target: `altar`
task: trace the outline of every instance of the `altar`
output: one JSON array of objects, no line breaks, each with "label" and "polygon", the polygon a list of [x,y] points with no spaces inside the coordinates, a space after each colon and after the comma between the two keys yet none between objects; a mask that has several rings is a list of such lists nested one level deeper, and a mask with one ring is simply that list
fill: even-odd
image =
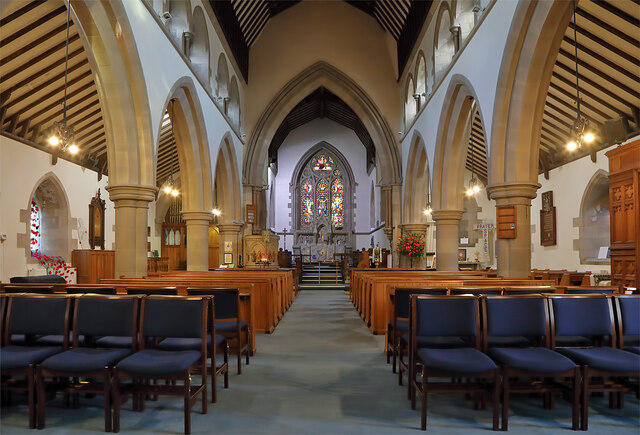
[{"label": "altar", "polygon": [[349,235],[345,232],[337,232],[327,231],[325,227],[321,227],[316,233],[300,231],[296,232],[294,248],[294,253],[298,253],[302,255],[308,255],[311,261],[335,261],[335,254],[342,254],[350,251],[350,243]]}]

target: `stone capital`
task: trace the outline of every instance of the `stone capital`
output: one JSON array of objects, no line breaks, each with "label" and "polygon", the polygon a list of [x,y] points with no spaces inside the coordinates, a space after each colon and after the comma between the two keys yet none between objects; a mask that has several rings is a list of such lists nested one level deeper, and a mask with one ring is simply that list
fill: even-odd
[{"label": "stone capital", "polygon": [[182,211],[182,217],[184,221],[188,224],[192,222],[197,224],[199,220],[204,224],[208,225],[212,218],[212,213],[204,211]]},{"label": "stone capital", "polygon": [[155,201],[158,188],[154,186],[142,185],[109,185],[105,188],[109,193],[109,199],[115,203],[115,207],[122,205],[141,207],[148,207],[149,202]]},{"label": "stone capital", "polygon": [[464,212],[463,210],[433,210],[431,215],[436,224],[440,221],[460,221]]},{"label": "stone capital", "polygon": [[222,233],[240,233],[242,226],[242,224],[236,224],[230,223],[232,224],[218,224],[218,228],[221,234]]},{"label": "stone capital", "polygon": [[507,183],[493,184],[486,187],[491,199],[495,200],[498,206],[503,205],[515,205],[519,204],[524,205],[530,205],[530,201],[536,197],[537,191],[541,186],[539,183],[520,183],[515,182],[511,183]]}]

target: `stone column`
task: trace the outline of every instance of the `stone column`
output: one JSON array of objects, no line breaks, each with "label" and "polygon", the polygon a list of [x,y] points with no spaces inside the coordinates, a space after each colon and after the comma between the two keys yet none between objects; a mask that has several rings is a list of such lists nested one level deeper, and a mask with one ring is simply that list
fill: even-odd
[{"label": "stone column", "polygon": [[516,239],[497,239],[497,246],[496,251],[498,276],[512,278],[525,278],[530,276],[531,270],[531,218],[530,214],[531,200],[536,197],[536,193],[541,184],[533,183],[506,183],[486,187],[492,200],[496,200],[496,207],[514,205],[516,214]]},{"label": "stone column", "polygon": [[439,271],[458,271],[458,265],[459,223],[463,214],[463,210],[433,210],[432,217],[436,224],[436,269]]},{"label": "stone column", "polygon": [[182,217],[186,224],[187,246],[187,271],[207,271],[209,267],[208,248],[208,230],[212,215],[210,212],[198,211],[182,211]]},{"label": "stone column", "polygon": [[[412,224],[406,224],[402,225],[402,232],[404,236],[410,233],[414,233],[422,237],[425,242],[425,252],[426,250],[426,235],[428,224],[416,223]],[[423,256],[419,258],[414,258],[412,262],[410,258],[405,256],[401,256],[405,258],[404,262],[406,267],[410,267],[411,263],[413,268],[424,269],[426,268],[426,257],[423,253]]]},{"label": "stone column", "polygon": [[147,275],[147,231],[149,202],[154,201],[158,189],[154,186],[126,185],[110,185],[105,188],[109,192],[110,200],[114,202],[115,214],[115,277],[141,277]]},{"label": "stone column", "polygon": [[[232,255],[233,264],[237,267],[238,263],[238,255],[241,251],[241,233],[242,225],[230,223],[230,224],[218,224],[219,234],[220,265],[224,265],[224,253],[231,253]],[[232,246],[232,252],[225,252],[225,242],[231,242]],[[243,259],[243,264],[246,264],[246,259]]]}]

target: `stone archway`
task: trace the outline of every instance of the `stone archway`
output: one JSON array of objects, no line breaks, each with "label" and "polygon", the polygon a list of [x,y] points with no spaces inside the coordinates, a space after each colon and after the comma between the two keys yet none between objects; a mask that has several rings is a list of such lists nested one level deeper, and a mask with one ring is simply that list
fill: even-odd
[{"label": "stone archway", "polygon": [[497,239],[497,263],[499,276],[516,277],[525,277],[530,275],[531,259],[530,206],[538,188],[538,165],[540,134],[546,96],[557,54],[571,17],[573,3],[566,1],[554,2],[533,1],[518,3],[510,29],[499,74],[493,116],[490,152],[488,193],[498,206],[514,206],[516,214],[516,239]]},{"label": "stone archway", "polygon": [[377,158],[380,162],[381,178],[380,184],[401,184],[401,157],[399,153],[397,140],[383,115],[369,95],[354,81],[336,68],[324,62],[318,62],[302,72],[288,83],[271,101],[261,115],[248,141],[243,166],[243,183],[259,187],[266,184],[264,169],[267,163],[269,145],[278,128],[291,110],[304,98],[320,87],[324,87],[344,101],[360,118],[371,136],[375,145]]},{"label": "stone archway", "polygon": [[437,136],[433,170],[433,211],[432,216],[436,224],[436,253],[438,270],[458,270],[458,225],[463,213],[464,169],[472,126],[475,112],[478,112],[482,121],[482,109],[478,106],[476,94],[468,79],[460,75],[454,75],[451,79],[440,118]]},{"label": "stone archway", "polygon": [[431,188],[429,164],[424,141],[419,132],[414,131],[414,136],[411,142],[411,147],[409,152],[408,165],[405,178],[403,209],[403,224],[423,224],[427,221],[424,212],[427,206]]},{"label": "stone archway", "polygon": [[161,113],[169,112],[174,132],[179,163],[182,192],[182,216],[186,223],[187,245],[186,253],[187,257],[187,270],[208,270],[208,229],[211,218],[212,198],[213,187],[211,169],[210,154],[202,109],[198,99],[193,80],[188,77],[182,77],[173,85]]},{"label": "stone archway", "polygon": [[85,2],[74,0],[70,2],[73,20],[78,30],[94,75],[103,118],[107,145],[107,155],[109,170],[109,185],[107,189],[115,208],[115,276],[139,277],[147,274],[147,219],[149,202],[154,200],[157,189],[155,185],[154,151],[150,112],[144,74],[135,40],[124,5],[119,2]]}]

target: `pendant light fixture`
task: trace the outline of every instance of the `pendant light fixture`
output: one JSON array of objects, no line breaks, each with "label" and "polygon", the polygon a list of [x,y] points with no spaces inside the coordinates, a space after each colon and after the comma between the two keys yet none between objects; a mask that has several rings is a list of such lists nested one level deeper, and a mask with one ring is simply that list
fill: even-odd
[{"label": "pendant light fixture", "polygon": [[66,43],[65,66],[65,82],[64,89],[63,112],[63,118],[61,122],[54,121],[52,134],[49,138],[48,143],[54,147],[60,147],[60,151],[69,153],[73,155],[77,154],[79,150],[78,146],[74,142],[74,137],[75,135],[73,126],[67,126],[67,97],[68,75],[69,47],[70,19],[70,3],[67,7]]},{"label": "pendant light fixture", "polygon": [[474,173],[474,154],[473,145],[470,145],[471,155],[471,173],[472,175],[467,189],[465,193],[469,197],[470,197],[476,194],[480,191],[480,182],[476,177]]},{"label": "pendant light fixture", "polygon": [[[173,178],[173,172],[174,168],[173,163],[173,158],[174,157],[170,156],[170,164],[171,162],[170,171],[170,175],[164,185],[163,190],[166,194],[176,197],[180,194],[179,190],[176,188],[176,184]],[[172,99],[169,104],[170,104],[170,110],[171,112],[169,121],[171,130],[171,151],[176,148],[175,143],[175,139],[173,127],[174,113],[173,109],[174,103]]]},{"label": "pendant light fixture", "polygon": [[432,212],[430,188],[430,186],[427,190],[427,202],[426,207],[423,212],[424,215],[426,216],[430,216]]},{"label": "pendant light fixture", "polygon": [[583,144],[590,144],[595,140],[595,136],[590,127],[590,123],[588,118],[582,115],[580,106],[581,102],[580,95],[578,66],[578,47],[577,38],[576,11],[577,5],[576,0],[573,0],[573,19],[574,41],[575,74],[576,82],[576,117],[570,130],[570,137],[569,141],[566,145],[567,150],[572,151],[581,148]]}]

